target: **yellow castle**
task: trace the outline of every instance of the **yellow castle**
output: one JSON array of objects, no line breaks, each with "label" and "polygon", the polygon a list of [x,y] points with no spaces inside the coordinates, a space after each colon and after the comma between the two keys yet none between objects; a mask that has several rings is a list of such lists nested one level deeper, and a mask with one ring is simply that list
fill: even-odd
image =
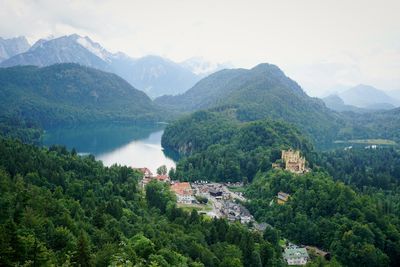
[{"label": "yellow castle", "polygon": [[282,154],[281,158],[283,162],[285,170],[289,171],[293,173],[300,174],[308,172],[308,170],[305,165],[306,165],[306,161],[304,157],[301,157],[299,149],[295,151],[291,149],[288,150],[282,150]]}]

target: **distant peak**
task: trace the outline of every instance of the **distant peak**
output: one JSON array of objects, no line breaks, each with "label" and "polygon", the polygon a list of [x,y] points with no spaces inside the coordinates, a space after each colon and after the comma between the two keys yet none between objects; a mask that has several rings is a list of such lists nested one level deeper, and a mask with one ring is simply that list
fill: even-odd
[{"label": "distant peak", "polygon": [[[66,37],[73,39],[78,39],[83,37],[75,33],[67,36]],[[88,36],[84,37],[87,38],[87,37]]]},{"label": "distant peak", "polygon": [[252,70],[271,71],[271,70],[283,72],[280,69],[280,68],[273,64],[265,63],[261,63],[257,65],[250,70]]}]

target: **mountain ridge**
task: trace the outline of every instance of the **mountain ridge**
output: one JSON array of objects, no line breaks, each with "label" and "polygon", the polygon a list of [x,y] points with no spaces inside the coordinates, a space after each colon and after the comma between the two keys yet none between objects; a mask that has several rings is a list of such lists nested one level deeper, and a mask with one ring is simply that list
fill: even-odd
[{"label": "mountain ridge", "polygon": [[[0,63],[0,67],[9,67],[19,65],[25,65],[46,66],[59,63],[76,63],[109,72],[113,72],[128,81],[132,86],[146,92],[151,97],[157,97],[166,94],[176,94],[184,92],[202,78],[212,72],[214,68],[220,68],[223,66],[217,64],[213,65],[204,61],[196,62],[197,66],[192,66],[186,61],[180,63],[158,56],[149,55],[138,58],[133,58],[121,52],[113,53],[109,52],[98,43],[93,41],[87,36],[81,36],[77,34],[70,35],[47,39],[40,39],[27,51],[16,54]],[[207,73],[203,68],[201,73],[194,73],[194,67],[200,67],[208,66]]]},{"label": "mountain ridge", "polygon": [[155,105],[145,93],[133,87],[119,76],[88,67],[70,63],[64,63],[44,67],[28,66],[19,66],[0,69],[0,106],[2,107],[1,116],[10,117],[20,117],[30,122],[35,122],[44,127],[57,125],[96,121],[124,121],[128,122],[139,121],[157,121],[161,119],[161,109]]},{"label": "mountain ridge", "polygon": [[5,39],[1,37],[0,38],[0,63],[5,60],[13,56],[26,51],[30,48],[30,44],[28,42],[25,37],[21,36],[13,38]]},{"label": "mountain ridge", "polygon": [[268,118],[271,119],[282,119],[294,124],[314,137],[318,136],[325,139],[340,128],[341,120],[339,116],[334,112],[328,109],[320,99],[309,97],[296,82],[287,77],[277,66],[270,64],[264,63],[256,66],[250,69],[238,69],[222,70],[208,76],[200,81],[185,93],[177,96],[165,96],[155,99],[156,103],[172,110],[177,110],[181,112],[190,112],[205,109],[217,109],[220,107],[230,107],[239,121],[251,121]]},{"label": "mountain ridge", "polygon": [[383,90],[378,89],[372,86],[363,84],[358,85],[350,88],[338,94],[339,97],[343,100],[346,105],[350,105],[355,106],[359,108],[376,109],[392,109],[396,107],[400,106],[400,100],[395,99],[386,94]]}]

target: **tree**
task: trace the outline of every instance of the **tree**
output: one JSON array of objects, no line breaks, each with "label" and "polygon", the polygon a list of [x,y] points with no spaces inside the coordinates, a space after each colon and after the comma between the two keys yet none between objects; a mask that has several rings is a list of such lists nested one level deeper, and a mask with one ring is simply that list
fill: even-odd
[{"label": "tree", "polygon": [[157,168],[157,174],[162,175],[166,175],[168,171],[166,165],[163,165]]},{"label": "tree", "polygon": [[73,262],[74,262],[82,267],[85,267],[92,266],[92,259],[90,250],[90,246],[87,234],[82,230],[81,229],[80,234],[77,243],[77,245],[75,253],[73,257]]}]

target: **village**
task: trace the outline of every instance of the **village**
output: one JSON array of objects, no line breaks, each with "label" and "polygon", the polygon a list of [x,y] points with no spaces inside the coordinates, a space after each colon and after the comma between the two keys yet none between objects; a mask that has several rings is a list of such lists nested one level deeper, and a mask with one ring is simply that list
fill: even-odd
[{"label": "village", "polygon": [[141,181],[141,187],[144,189],[147,184],[153,180],[168,183],[172,192],[174,192],[176,196],[178,206],[187,209],[196,209],[200,214],[204,214],[212,218],[225,218],[231,222],[238,221],[244,224],[252,222],[254,223],[254,218],[246,208],[241,204],[246,201],[246,199],[241,192],[233,192],[230,188],[243,188],[243,183],[217,183],[205,181],[196,181],[191,183],[187,182],[174,181],[170,180],[169,176],[165,174],[159,174],[155,175],[147,168],[141,168],[140,170],[143,174],[143,178]]},{"label": "village", "polygon": [[[140,185],[144,191],[146,185],[153,180],[169,184],[171,192],[175,193],[178,207],[188,210],[196,209],[198,212],[212,218],[224,218],[231,222],[238,222],[247,225],[256,231],[263,231],[268,227],[273,227],[265,223],[258,223],[244,205],[247,200],[243,194],[243,183],[239,182],[235,183],[219,183],[202,180],[191,182],[172,181],[167,174],[154,174],[147,168],[140,168],[138,169],[143,175]],[[305,265],[310,259],[309,252],[317,256],[329,259],[330,254],[315,247],[296,245],[286,241],[283,250],[283,258],[288,265]],[[300,155],[300,151],[291,149],[287,150],[282,150],[281,158],[272,164],[272,168],[284,170],[293,173],[297,175],[301,175],[311,171],[306,165],[306,159]],[[285,205],[290,199],[290,194],[285,192],[279,191],[270,204]]]}]

